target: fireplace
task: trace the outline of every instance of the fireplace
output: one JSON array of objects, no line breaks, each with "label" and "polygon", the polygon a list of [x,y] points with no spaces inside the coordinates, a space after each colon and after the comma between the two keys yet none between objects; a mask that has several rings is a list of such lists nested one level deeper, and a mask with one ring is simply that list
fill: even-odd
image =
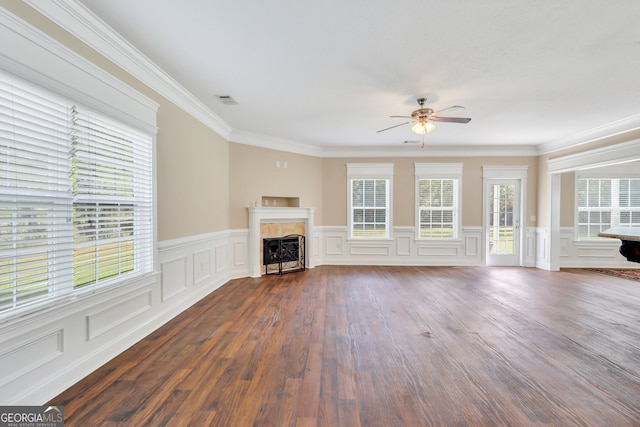
[{"label": "fireplace", "polygon": [[[248,207],[249,219],[248,261],[249,273],[250,277],[260,277],[262,274],[263,261],[261,255],[264,255],[263,250],[262,238],[268,238],[273,236],[261,236],[261,224],[293,222],[302,222],[304,225],[305,242],[310,242],[313,237],[313,220],[315,208],[291,207],[269,207],[254,206]],[[312,257],[314,251],[305,250],[303,263],[306,269],[314,267],[314,263]],[[292,233],[285,231],[284,234]]]},{"label": "fireplace", "polygon": [[283,237],[263,238],[263,264],[265,267],[265,274],[280,274],[305,270],[305,237],[301,235],[288,235]]}]

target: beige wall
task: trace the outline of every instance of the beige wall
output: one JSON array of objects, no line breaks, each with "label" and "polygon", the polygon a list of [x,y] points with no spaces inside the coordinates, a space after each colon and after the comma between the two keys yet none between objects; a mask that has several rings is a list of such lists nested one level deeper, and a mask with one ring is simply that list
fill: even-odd
[{"label": "beige wall", "polygon": [[[299,197],[299,207],[315,207],[314,224],[323,225],[322,198],[323,179],[322,166],[322,159],[314,157],[263,148],[236,143],[230,143],[229,154],[230,187],[229,204],[230,229],[243,229],[248,227],[248,216],[247,207],[252,205],[257,201],[261,201],[262,196],[268,196],[286,198]],[[286,161],[287,167],[283,167]],[[276,166],[279,161],[280,167]]]},{"label": "beige wall", "polygon": [[157,140],[157,191],[158,213],[158,241],[196,235],[229,229],[229,142],[171,103],[165,102],[160,108],[158,117],[159,129]]},{"label": "beige wall", "polygon": [[463,163],[462,194],[462,226],[482,226],[482,192],[483,188],[482,171],[483,166],[528,166],[527,210],[525,214],[528,226],[535,226],[535,222],[530,222],[529,217],[537,214],[537,206],[536,202],[538,165],[536,157],[519,157],[507,158],[449,157],[445,158],[330,158],[323,161],[323,175],[324,186],[323,193],[324,205],[323,212],[325,221],[324,225],[347,226],[347,188],[346,163],[394,163],[393,214],[393,221],[395,226],[413,226],[415,221],[414,209],[415,205],[415,172],[414,163],[426,163],[430,162],[443,163],[452,162]]},{"label": "beige wall", "polygon": [[229,229],[229,170],[229,143],[169,101],[56,25],[24,3],[16,1],[5,1],[2,5],[16,15],[35,26],[71,49],[160,104],[158,115],[157,149],[156,153],[157,161],[158,241]]}]

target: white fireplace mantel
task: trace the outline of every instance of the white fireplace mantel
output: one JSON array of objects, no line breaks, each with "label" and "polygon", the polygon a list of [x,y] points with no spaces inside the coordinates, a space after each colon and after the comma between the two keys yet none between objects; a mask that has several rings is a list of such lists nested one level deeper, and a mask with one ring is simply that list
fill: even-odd
[{"label": "white fireplace mantel", "polygon": [[260,227],[261,223],[288,221],[304,222],[305,226],[305,233],[307,248],[305,255],[305,268],[312,268],[314,265],[311,252],[308,247],[313,234],[313,220],[315,208],[295,207],[248,207],[249,219],[249,232],[248,251],[249,273],[251,277],[261,277],[260,252],[262,249]]}]

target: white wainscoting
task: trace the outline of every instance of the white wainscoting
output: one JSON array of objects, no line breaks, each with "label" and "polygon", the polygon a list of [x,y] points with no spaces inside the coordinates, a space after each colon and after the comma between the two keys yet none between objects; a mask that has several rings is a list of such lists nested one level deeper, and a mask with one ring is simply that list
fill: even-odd
[{"label": "white wainscoting", "polygon": [[550,255],[548,250],[549,234],[549,230],[544,227],[535,227],[535,244],[536,248],[535,253],[535,266],[540,269],[547,270],[551,270]]},{"label": "white wainscoting", "polygon": [[536,227],[526,227],[524,231],[524,242],[522,246],[523,253],[522,256],[522,265],[528,267],[537,267],[537,253],[538,249],[537,238],[537,231]]},{"label": "white wainscoting", "polygon": [[619,248],[622,242],[617,239],[604,239],[596,241],[586,242],[574,240],[574,227],[562,227],[560,230],[560,268],[639,268],[640,264],[629,261],[619,253]]},{"label": "white wainscoting", "polygon": [[[621,243],[619,239],[605,239],[587,242],[574,240],[574,227],[561,227],[559,240],[561,245],[558,249],[559,255],[559,268],[640,268],[640,264],[627,261],[619,252],[619,248]],[[548,252],[549,230],[543,227],[539,227],[535,230],[536,236],[536,267],[547,270],[550,270],[550,255]]]},{"label": "white wainscoting", "polygon": [[316,226],[315,231],[319,237],[320,247],[320,255],[316,259],[316,264],[337,265],[423,265],[446,266],[475,266],[484,264],[482,256],[482,227],[464,227],[460,237],[453,241],[416,241],[415,236],[415,229],[411,227],[394,227],[391,239],[367,241],[348,239],[348,231],[346,226]]},{"label": "white wainscoting", "polygon": [[67,300],[51,308],[0,321],[0,402],[5,405],[41,405],[101,366],[231,279],[248,276],[247,255],[248,230],[231,230],[222,232],[162,242],[158,246],[158,272],[138,280]]}]

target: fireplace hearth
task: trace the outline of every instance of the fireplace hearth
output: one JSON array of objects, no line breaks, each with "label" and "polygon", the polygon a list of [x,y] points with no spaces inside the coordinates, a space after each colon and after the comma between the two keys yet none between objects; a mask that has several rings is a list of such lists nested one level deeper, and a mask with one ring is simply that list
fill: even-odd
[{"label": "fireplace hearth", "polygon": [[265,267],[265,274],[280,274],[305,270],[305,237],[301,235],[289,235],[281,237],[267,238],[263,238],[263,264]]}]

